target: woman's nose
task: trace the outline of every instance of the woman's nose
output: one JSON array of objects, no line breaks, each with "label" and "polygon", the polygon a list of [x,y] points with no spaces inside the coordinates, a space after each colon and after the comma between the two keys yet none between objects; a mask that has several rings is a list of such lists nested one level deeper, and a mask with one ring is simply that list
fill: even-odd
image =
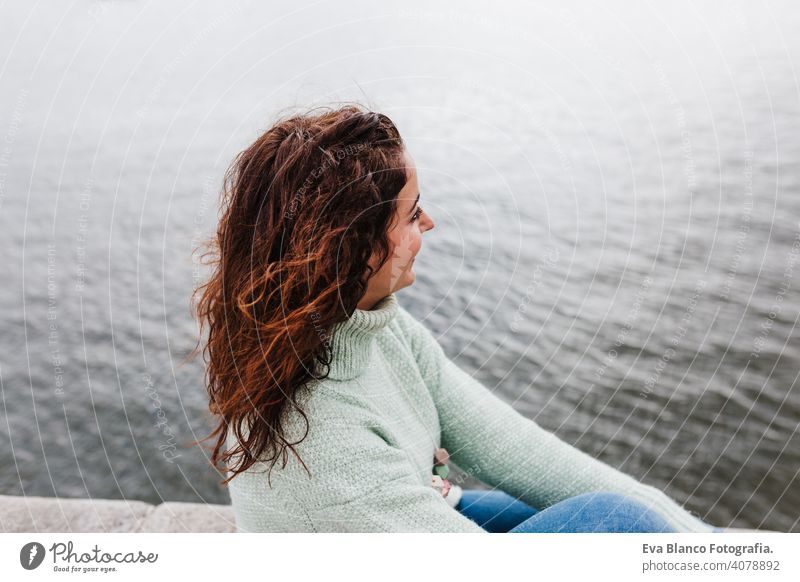
[{"label": "woman's nose", "polygon": [[430,230],[434,228],[435,224],[433,220],[427,213],[428,212],[424,212],[425,224],[425,231]]}]

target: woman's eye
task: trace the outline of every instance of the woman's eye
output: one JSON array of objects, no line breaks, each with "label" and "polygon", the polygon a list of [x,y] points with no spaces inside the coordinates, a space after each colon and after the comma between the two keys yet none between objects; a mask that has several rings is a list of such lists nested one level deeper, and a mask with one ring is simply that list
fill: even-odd
[{"label": "woman's eye", "polygon": [[424,210],[420,207],[418,207],[412,218],[412,220],[416,220],[420,217],[421,213]]}]

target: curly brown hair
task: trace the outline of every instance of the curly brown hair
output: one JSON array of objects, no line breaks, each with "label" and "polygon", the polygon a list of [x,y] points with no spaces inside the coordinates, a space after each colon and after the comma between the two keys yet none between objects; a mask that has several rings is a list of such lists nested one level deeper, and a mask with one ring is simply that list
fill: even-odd
[{"label": "curly brown hair", "polygon": [[[258,461],[271,461],[270,471],[281,455],[285,468],[289,449],[301,460],[294,447],[306,437],[290,444],[284,436],[283,410],[294,405],[303,417],[308,431],[308,416],[299,407],[297,391],[311,381],[327,377],[332,355],[327,335],[332,326],[349,318],[365,293],[370,275],[388,260],[391,250],[386,234],[396,210],[396,198],[408,179],[403,158],[404,144],[394,123],[386,115],[370,111],[356,103],[335,108],[323,107],[280,119],[237,156],[224,176],[219,225],[202,258],[213,266],[209,280],[194,291],[195,313],[208,337],[203,350],[210,410],[219,422],[211,434],[196,443],[217,437],[210,461],[217,468],[224,464],[231,473],[223,485]],[[230,430],[236,436],[237,446],[224,450]],[[376,251],[379,261],[375,269],[368,264]]]}]

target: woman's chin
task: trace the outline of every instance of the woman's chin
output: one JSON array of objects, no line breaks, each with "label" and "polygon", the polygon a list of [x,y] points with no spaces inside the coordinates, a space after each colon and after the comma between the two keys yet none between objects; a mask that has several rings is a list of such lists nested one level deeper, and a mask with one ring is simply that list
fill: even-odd
[{"label": "woman's chin", "polygon": [[412,268],[408,268],[404,273],[393,290],[396,291],[403,288],[411,285],[415,282],[416,276]]}]

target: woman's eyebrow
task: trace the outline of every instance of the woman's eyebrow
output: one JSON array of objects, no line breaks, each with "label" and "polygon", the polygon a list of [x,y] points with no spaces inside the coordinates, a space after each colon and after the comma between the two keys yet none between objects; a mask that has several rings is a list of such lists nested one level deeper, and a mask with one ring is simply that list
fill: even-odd
[{"label": "woman's eyebrow", "polygon": [[410,214],[413,214],[417,204],[420,198],[420,194],[418,191],[417,197],[412,207]]}]

